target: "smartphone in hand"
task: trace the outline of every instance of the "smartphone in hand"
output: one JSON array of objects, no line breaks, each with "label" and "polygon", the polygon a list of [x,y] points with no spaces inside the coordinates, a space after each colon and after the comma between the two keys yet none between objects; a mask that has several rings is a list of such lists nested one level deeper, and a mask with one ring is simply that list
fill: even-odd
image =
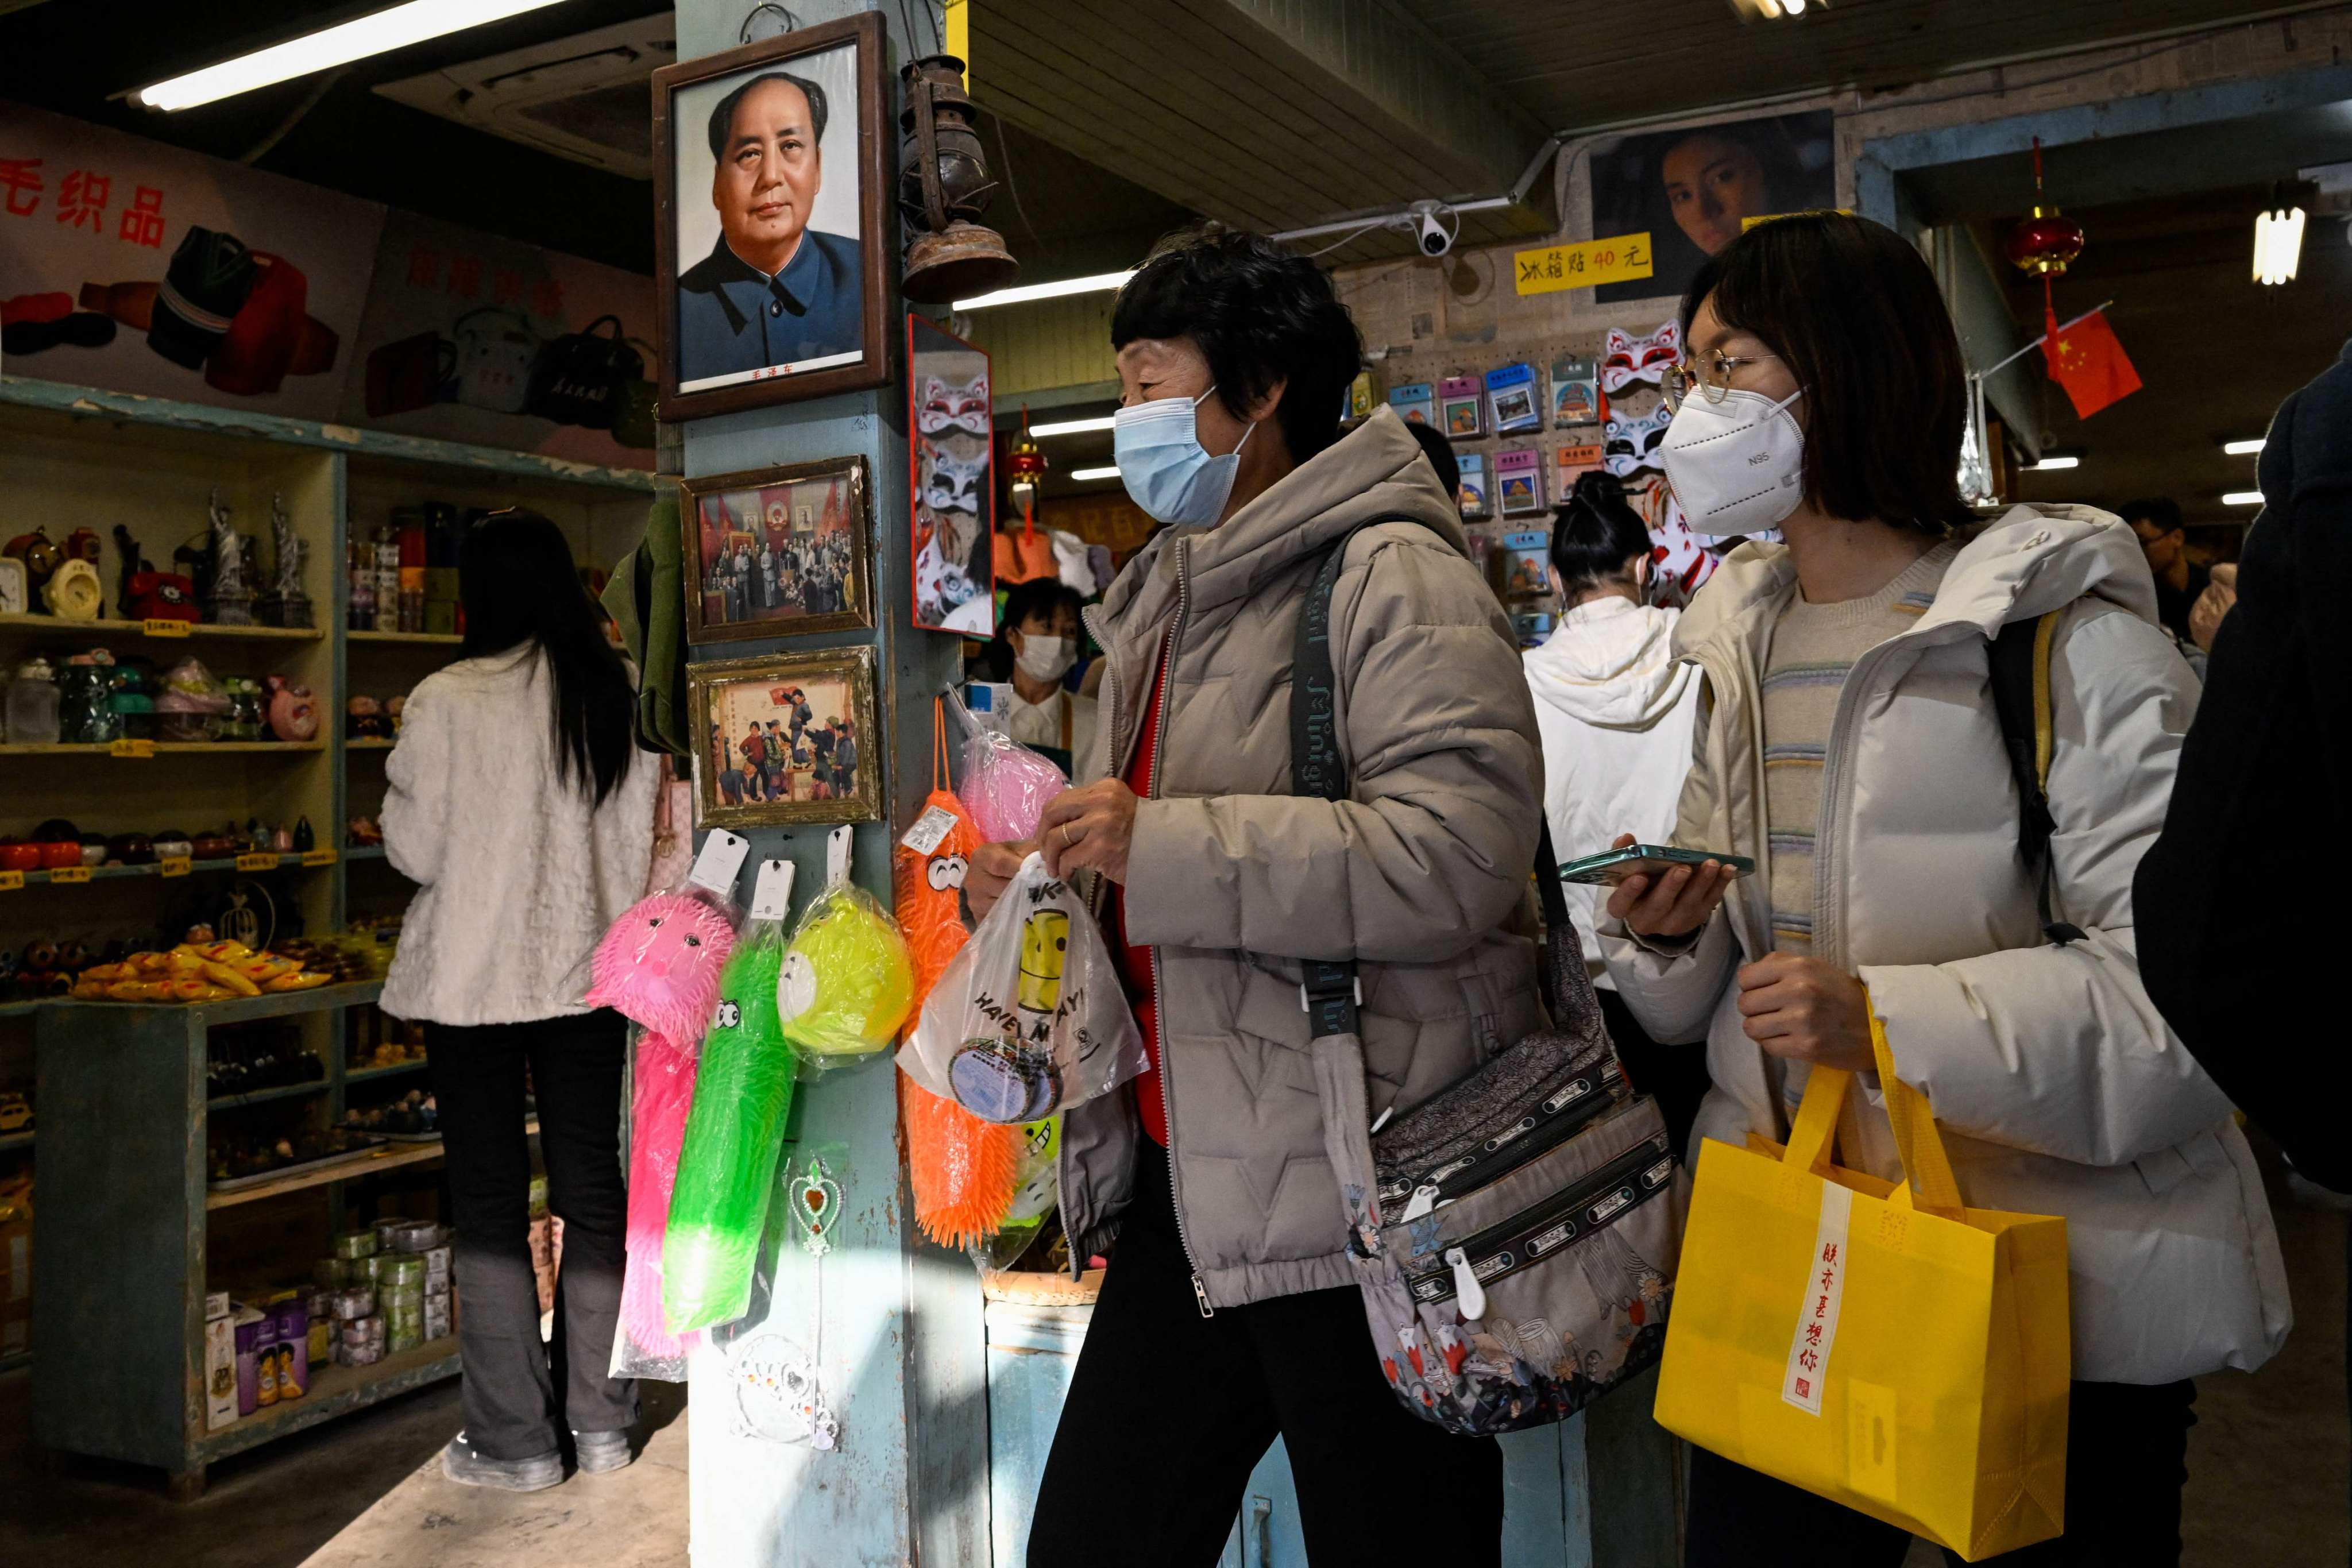
[{"label": "smartphone in hand", "polygon": [[1736,877],[1750,875],[1755,869],[1753,860],[1730,854],[1639,844],[1591,855],[1560,865],[1559,879],[1564,882],[1590,885],[1614,885],[1634,876],[1658,876],[1678,866],[1696,868],[1710,860],[1729,868]]}]

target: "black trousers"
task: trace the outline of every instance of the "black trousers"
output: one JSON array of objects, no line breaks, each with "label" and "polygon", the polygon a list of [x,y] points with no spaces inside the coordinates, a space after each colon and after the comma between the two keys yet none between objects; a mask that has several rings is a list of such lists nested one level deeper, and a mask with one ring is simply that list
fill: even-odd
[{"label": "black trousers", "polygon": [[[625,1020],[606,1011],[518,1024],[478,1026],[431,1026],[428,1067],[437,1104],[456,1233],[453,1261],[459,1293],[465,1430],[473,1447],[487,1458],[522,1460],[559,1451],[566,1426],[581,1432],[622,1430],[636,1419],[635,1383],[607,1377],[619,1312],[625,1259],[625,1194],[618,1137],[626,1038]],[[551,1211],[565,1222],[552,1344],[543,1342],[528,1237],[530,1158],[524,1129],[525,1064],[535,1092]]]},{"label": "black trousers", "polygon": [[1647,1036],[1616,990],[1599,987],[1595,992],[1603,1018],[1626,1074],[1636,1091],[1655,1099],[1678,1158],[1689,1158],[1689,1140],[1701,1102],[1710,1084],[1705,1044],[1661,1045]]},{"label": "black trousers", "polygon": [[1500,1564],[1503,1500],[1502,1453],[1494,1440],[1454,1436],[1405,1411],[1382,1378],[1359,1292],[1352,1287],[1324,1289],[1200,1314],[1173,1214],[1164,1152],[1145,1141],[1135,1203],[1127,1214],[1077,1363],[1041,1485],[1027,1556],[1030,1568],[1202,1568],[1215,1563],[1237,1516],[1252,1469],[1279,1435],[1293,1469],[1308,1556],[1320,1568],[1422,1561],[1465,1568]]},{"label": "black trousers", "polygon": [[[2018,1568],[2163,1568],[2181,1562],[2179,1529],[2188,1431],[2194,1423],[2194,1384],[2185,1381],[2160,1385],[2075,1383],[2070,1399],[2064,1532],[2060,1538],[1984,1560]],[[1913,1540],[1908,1533],[1702,1450],[1693,1449],[1691,1462],[1685,1568],[1899,1568]]]}]

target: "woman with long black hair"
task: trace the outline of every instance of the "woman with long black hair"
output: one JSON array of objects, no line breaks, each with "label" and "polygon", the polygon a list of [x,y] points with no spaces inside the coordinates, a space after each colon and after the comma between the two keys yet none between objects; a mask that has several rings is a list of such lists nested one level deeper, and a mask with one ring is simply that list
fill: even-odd
[{"label": "woman with long black hair", "polygon": [[[622,1288],[625,1201],[618,1138],[625,1027],[616,1014],[583,1008],[574,975],[604,931],[639,895],[650,860],[658,768],[635,753],[634,676],[604,635],[561,531],[542,515],[512,509],[488,517],[467,538],[458,570],[467,629],[462,659],[422,681],[410,695],[388,767],[383,821],[390,861],[418,886],[380,1003],[388,1014],[428,1022],[429,1069],[444,1136],[462,1314],[465,1429],[443,1451],[444,1474],[464,1483],[532,1491],[562,1481],[566,1447],[586,1472],[625,1467],[635,1408],[633,1384],[607,1377]],[[525,1066],[536,1096],[551,1210],[564,1221],[564,1254],[552,1343],[543,1346],[528,1237],[530,1160],[524,1132]]]}]

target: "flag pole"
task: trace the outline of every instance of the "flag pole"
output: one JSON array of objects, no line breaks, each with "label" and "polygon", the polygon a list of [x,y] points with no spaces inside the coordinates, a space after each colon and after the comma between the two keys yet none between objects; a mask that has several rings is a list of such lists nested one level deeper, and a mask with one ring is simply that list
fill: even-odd
[{"label": "flag pole", "polygon": [[[1977,374],[1979,377],[1990,377],[2047,341],[2053,334],[2046,331],[1994,364]],[[2114,300],[2110,300],[2061,324],[2056,331],[2061,333],[2113,305]]]}]

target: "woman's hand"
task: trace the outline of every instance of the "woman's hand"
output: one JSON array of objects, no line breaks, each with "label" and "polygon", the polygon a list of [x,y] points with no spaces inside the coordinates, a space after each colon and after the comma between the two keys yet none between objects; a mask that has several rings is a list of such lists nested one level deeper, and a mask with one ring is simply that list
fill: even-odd
[{"label": "woman's hand", "polygon": [[1040,848],[1037,840],[1019,842],[999,842],[981,846],[970,858],[962,889],[965,900],[975,920],[983,919],[1006,889],[1029,855]]},{"label": "woman's hand", "polygon": [[[1731,868],[1709,859],[1696,867],[1676,867],[1658,878],[1635,874],[1616,885],[1606,902],[1607,912],[1640,937],[1679,939],[1701,929],[1712,916],[1736,875]],[[1638,842],[1633,835],[1621,835],[1612,847],[1627,848]]]},{"label": "woman's hand", "polygon": [[1857,979],[1817,959],[1777,952],[1742,967],[1737,976],[1745,1034],[1774,1057],[1857,1071],[1870,1071],[1875,1064],[1866,990]]},{"label": "woman's hand", "polygon": [[1041,818],[1039,836],[1049,873],[1059,879],[1080,868],[1094,868],[1112,881],[1124,885],[1138,798],[1123,781],[1108,779],[1066,791],[1048,804]]},{"label": "woman's hand", "polygon": [[2226,563],[2212,567],[2209,584],[2191,608],[2188,623],[2192,641],[2202,652],[2210,653],[2221,625],[2236,603],[2237,565]]}]

